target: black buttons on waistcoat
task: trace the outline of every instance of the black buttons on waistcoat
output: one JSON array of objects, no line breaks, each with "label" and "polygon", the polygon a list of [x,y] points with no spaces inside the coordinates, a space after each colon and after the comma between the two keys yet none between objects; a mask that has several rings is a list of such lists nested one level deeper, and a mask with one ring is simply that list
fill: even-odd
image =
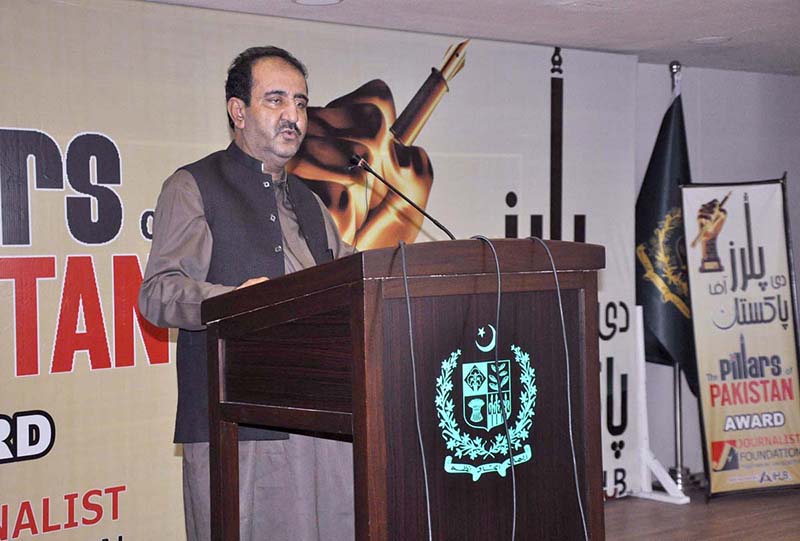
[{"label": "black buttons on waistcoat", "polygon": [[277,216],[273,213],[271,214],[270,214],[269,218],[271,222],[275,222],[277,220]]},{"label": "black buttons on waistcoat", "polygon": [[274,251],[277,253],[281,253],[282,251],[282,247],[281,245],[277,245],[276,247],[275,245]]},{"label": "black buttons on waistcoat", "polygon": [[263,185],[265,188],[269,188],[270,187],[270,183],[269,181],[265,181],[264,180]]}]

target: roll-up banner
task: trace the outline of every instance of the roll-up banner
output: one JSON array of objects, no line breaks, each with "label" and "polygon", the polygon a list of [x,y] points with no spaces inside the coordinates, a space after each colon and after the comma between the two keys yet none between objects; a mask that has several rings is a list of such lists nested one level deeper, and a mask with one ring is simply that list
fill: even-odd
[{"label": "roll-up banner", "polygon": [[701,396],[701,409],[706,469],[709,479],[709,495],[749,490],[792,486],[800,483],[800,406],[798,402],[795,279],[791,263],[785,193],[785,179],[752,183],[689,185],[682,187],[682,201],[694,331]]}]

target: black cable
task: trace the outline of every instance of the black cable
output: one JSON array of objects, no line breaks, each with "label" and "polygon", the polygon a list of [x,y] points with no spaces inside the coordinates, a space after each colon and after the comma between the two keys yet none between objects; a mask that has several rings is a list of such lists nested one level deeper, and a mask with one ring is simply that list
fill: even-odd
[{"label": "black cable", "polygon": [[423,472],[427,518],[428,537],[429,541],[433,540],[432,533],[431,508],[430,502],[429,484],[420,420],[417,380],[416,372],[411,307],[405,253],[405,242],[400,241],[399,246],[400,250],[407,311],[411,361],[413,384],[416,426]]},{"label": "black cable", "polygon": [[573,474],[577,498],[585,540],[588,541],[588,533],[586,519],[580,492],[575,448],[573,432],[572,405],[570,390],[570,359],[567,339],[562,296],[554,259],[550,250],[546,243],[540,238],[532,236],[528,238],[541,244],[544,248],[547,254],[551,267],[555,282],[559,307],[560,319],[565,354],[566,374],[567,408],[568,413],[569,435],[573,468]]},{"label": "black cable", "polygon": [[[495,326],[495,336],[496,346],[494,352],[494,363],[495,371],[499,373],[499,354],[500,318],[501,296],[501,276],[499,264],[499,259],[495,248],[491,240],[481,235],[477,235],[470,238],[483,241],[489,246],[493,254],[496,269],[497,283],[497,296]],[[500,392],[502,419],[508,446],[509,459],[511,471],[513,512],[512,517],[512,533],[511,540],[514,541],[516,537],[517,507],[517,492],[514,460],[512,444],[504,401],[503,400],[502,392]]]}]

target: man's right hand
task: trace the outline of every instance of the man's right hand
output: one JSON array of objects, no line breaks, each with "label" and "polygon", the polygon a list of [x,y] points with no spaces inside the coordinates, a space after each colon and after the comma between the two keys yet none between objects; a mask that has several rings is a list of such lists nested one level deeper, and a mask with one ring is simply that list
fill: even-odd
[{"label": "man's right hand", "polygon": [[252,278],[247,280],[235,288],[237,289],[237,290],[267,281],[270,278],[264,277],[258,277],[256,278]]}]

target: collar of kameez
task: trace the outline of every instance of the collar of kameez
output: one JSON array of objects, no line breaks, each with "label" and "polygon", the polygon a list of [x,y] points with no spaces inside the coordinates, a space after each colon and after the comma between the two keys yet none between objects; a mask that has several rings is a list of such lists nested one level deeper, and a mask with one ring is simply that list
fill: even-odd
[{"label": "collar of kameez", "polygon": [[280,178],[274,179],[271,174],[263,171],[263,163],[259,160],[247,154],[236,145],[235,141],[232,141],[226,151],[226,152],[232,159],[250,169],[261,174],[268,176],[277,183],[280,183],[285,181],[287,177],[287,173],[285,169],[283,170]]}]

